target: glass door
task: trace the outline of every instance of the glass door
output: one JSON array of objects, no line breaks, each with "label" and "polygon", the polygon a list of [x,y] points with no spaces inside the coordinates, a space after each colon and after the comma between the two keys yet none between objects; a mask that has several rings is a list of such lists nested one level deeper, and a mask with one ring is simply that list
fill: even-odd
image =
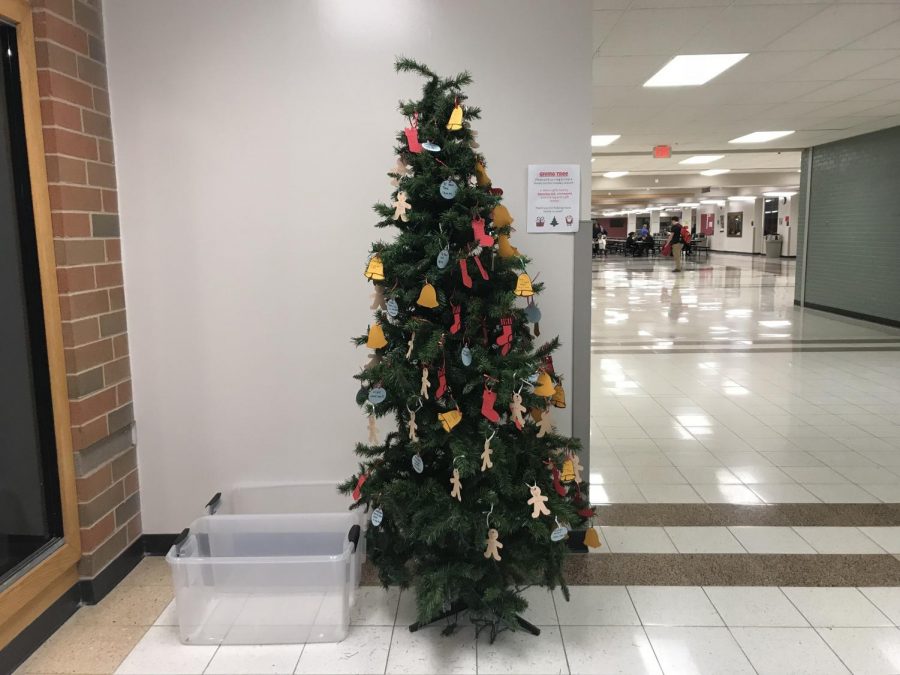
[{"label": "glass door", "polygon": [[63,524],[41,284],[26,144],[16,34],[15,28],[0,21],[0,188],[0,535],[0,586],[25,567],[62,541]]}]

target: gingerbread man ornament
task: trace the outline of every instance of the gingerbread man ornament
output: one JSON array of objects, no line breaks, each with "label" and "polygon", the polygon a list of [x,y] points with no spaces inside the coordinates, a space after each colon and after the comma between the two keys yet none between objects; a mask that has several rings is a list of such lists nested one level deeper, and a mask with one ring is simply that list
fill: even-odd
[{"label": "gingerbread man ornament", "polygon": [[493,467],[491,457],[493,450],[490,446],[490,442],[494,435],[493,434],[485,440],[481,456],[482,462],[481,471],[483,472]]},{"label": "gingerbread man ornament", "polygon": [[538,423],[539,430],[536,435],[537,438],[542,438],[553,429],[553,425],[550,408],[549,408],[541,412],[541,417]]},{"label": "gingerbread man ornament", "polygon": [[496,561],[501,561],[501,557],[498,550],[503,548],[503,544],[499,540],[499,534],[497,530],[491,527],[488,532],[488,537],[486,540],[486,548],[484,552],[484,557],[488,559],[492,558]]},{"label": "gingerbread man ornament", "polygon": [[532,518],[536,519],[541,515],[550,515],[551,511],[547,508],[546,503],[548,501],[548,497],[543,495],[540,488],[536,484],[528,487],[532,496],[526,503],[533,506]]},{"label": "gingerbread man ornament", "polygon": [[395,207],[395,211],[393,215],[393,220],[400,220],[403,222],[408,222],[409,218],[406,212],[411,208],[411,204],[408,200],[408,197],[405,191],[400,191],[397,196],[397,200],[392,205]]},{"label": "gingerbread man ornament", "polygon": [[452,486],[451,493],[451,497],[455,497],[458,501],[462,502],[461,490],[462,492],[462,486],[460,478],[459,469],[453,468],[452,476],[449,482],[450,482]]},{"label": "gingerbread man ornament", "polygon": [[522,430],[524,423],[523,415],[526,410],[522,404],[522,398],[520,393],[514,392],[512,396],[512,402],[509,406],[513,421],[517,429]]}]

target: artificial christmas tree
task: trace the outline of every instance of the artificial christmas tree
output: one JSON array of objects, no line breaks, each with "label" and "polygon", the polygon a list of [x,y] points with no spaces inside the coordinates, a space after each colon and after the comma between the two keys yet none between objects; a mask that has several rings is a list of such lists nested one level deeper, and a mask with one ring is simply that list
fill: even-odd
[{"label": "artificial christmas tree", "polygon": [[[479,117],[479,109],[465,104],[463,88],[472,81],[468,72],[445,79],[413,60],[400,58],[395,70],[417,72],[426,79],[421,100],[402,102],[399,108],[410,124],[397,137],[397,165],[389,174],[396,189],[390,202],[375,205],[380,227],[396,227],[400,233],[392,243],[375,242],[364,272],[375,285],[375,323],[354,342],[374,348],[376,353],[356,377],[363,384],[356,399],[369,417],[370,442],[355,449],[363,459],[359,472],[340,487],[354,498],[356,507],[372,508],[373,518],[367,533],[368,555],[384,584],[416,588],[418,625],[465,611],[479,628],[489,627],[492,639],[500,628],[532,627],[518,615],[528,607],[520,592],[529,585],[558,586],[569,596],[562,575],[566,533],[593,515],[584,486],[571,470],[561,480],[560,467],[577,465],[578,441],[554,433],[550,412],[552,403],[565,405],[561,382],[554,372],[551,354],[559,346],[556,339],[535,348],[529,324],[541,318],[533,299],[544,287],[527,275],[528,260],[509,241],[513,220],[487,173],[485,157],[476,152],[471,121]],[[376,418],[394,415],[398,426],[380,442],[372,441]]]}]

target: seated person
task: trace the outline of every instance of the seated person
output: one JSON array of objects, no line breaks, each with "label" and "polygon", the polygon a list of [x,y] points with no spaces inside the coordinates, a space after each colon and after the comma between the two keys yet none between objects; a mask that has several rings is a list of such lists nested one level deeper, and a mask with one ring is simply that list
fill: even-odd
[{"label": "seated person", "polygon": [[655,252],[655,242],[652,236],[649,233],[643,237],[641,241],[643,250],[645,251],[648,256]]},{"label": "seated person", "polygon": [[630,253],[634,254],[636,247],[635,232],[629,232],[625,241],[625,250],[626,254]]}]

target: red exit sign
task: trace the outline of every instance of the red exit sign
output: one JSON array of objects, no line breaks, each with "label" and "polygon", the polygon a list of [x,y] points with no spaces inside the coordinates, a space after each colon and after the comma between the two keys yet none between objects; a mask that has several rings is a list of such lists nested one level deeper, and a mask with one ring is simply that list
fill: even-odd
[{"label": "red exit sign", "polygon": [[653,158],[671,158],[671,145],[658,145],[653,148]]}]

